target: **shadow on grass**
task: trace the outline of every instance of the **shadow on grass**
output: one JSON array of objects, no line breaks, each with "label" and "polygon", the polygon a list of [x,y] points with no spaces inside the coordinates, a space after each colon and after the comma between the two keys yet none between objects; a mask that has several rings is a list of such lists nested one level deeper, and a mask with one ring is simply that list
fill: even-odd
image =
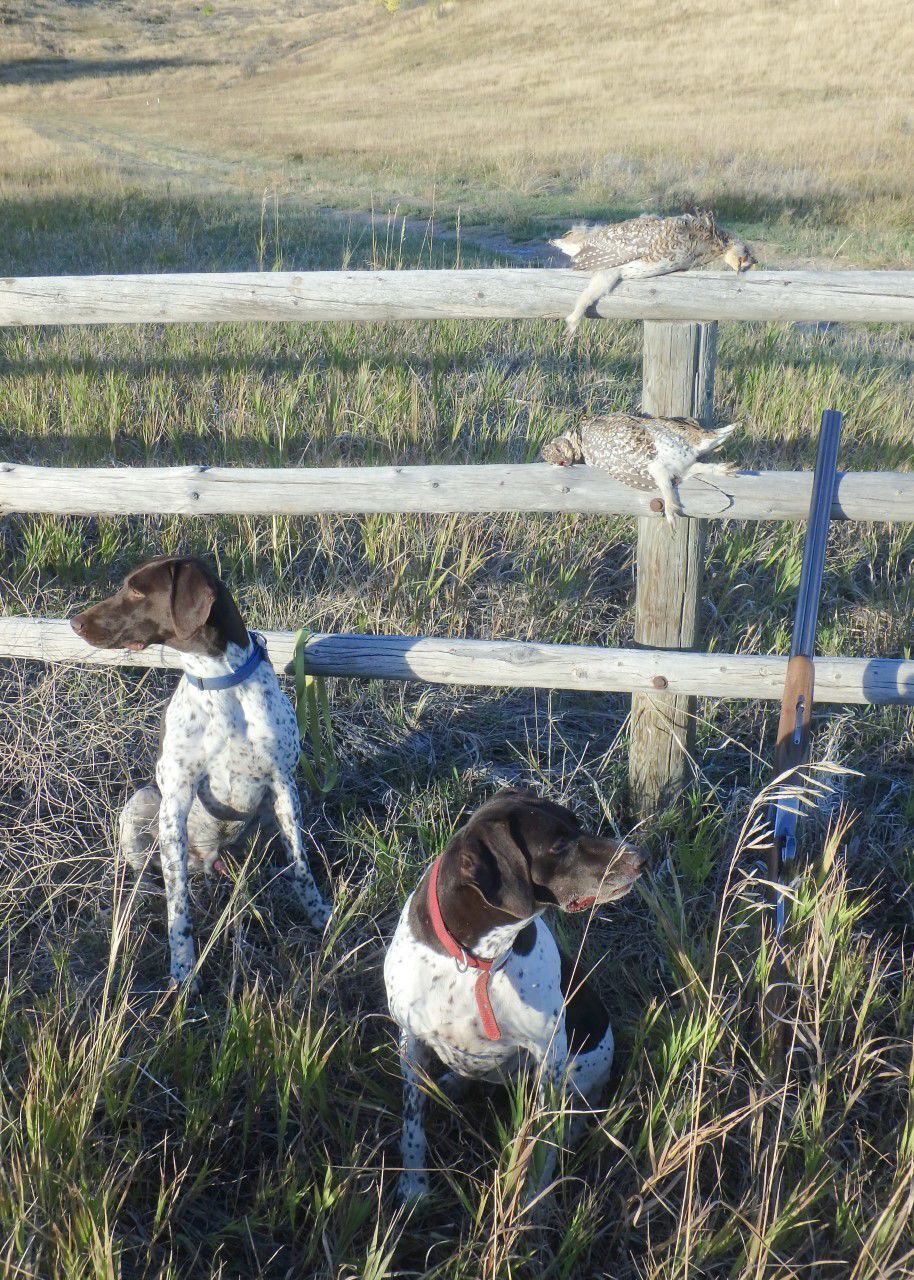
[{"label": "shadow on grass", "polygon": [[520,436],[499,444],[475,442],[472,425],[447,445],[361,436],[348,431],[333,432],[313,431],[305,420],[288,432],[281,446],[260,432],[255,436],[248,432],[223,436],[215,422],[210,433],[173,431],[149,444],[117,430],[113,435],[97,433],[34,436],[26,429],[0,430],[0,452],[4,463],[22,466],[71,467],[247,467],[280,468],[453,465],[536,463],[537,449]]},{"label": "shadow on grass", "polygon": [[[406,230],[401,243],[399,223],[379,216],[373,230],[370,220],[333,216],[286,201],[274,202],[243,195],[209,194],[194,196],[171,193],[166,186],[159,195],[113,180],[104,192],[9,197],[0,204],[0,275],[151,273],[166,271],[293,270],[413,266],[452,268],[459,249],[453,239],[438,239],[431,250],[421,229]],[[491,254],[467,244],[459,252],[466,266],[491,261]]]},{"label": "shadow on grass", "polygon": [[0,65],[0,85],[23,84],[47,84],[87,78],[151,73],[165,69],[216,65],[213,59],[187,59],[178,57],[136,58],[69,59],[64,57],[24,57],[6,61]]}]

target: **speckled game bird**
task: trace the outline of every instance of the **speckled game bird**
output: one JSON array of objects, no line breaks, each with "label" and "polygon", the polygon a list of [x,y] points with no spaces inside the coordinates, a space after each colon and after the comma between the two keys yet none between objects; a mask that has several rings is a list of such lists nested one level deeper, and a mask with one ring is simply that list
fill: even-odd
[{"label": "speckled game bird", "polygon": [[732,463],[706,463],[701,460],[718,447],[736,428],[736,423],[709,429],[693,418],[652,416],[622,413],[615,413],[592,418],[542,446],[541,456],[547,463],[566,466],[582,460],[589,465],[601,468],[626,485],[643,490],[659,489],[664,502],[664,515],[672,528],[682,511],[674,487],[689,474],[735,474],[739,469]]},{"label": "speckled game bird", "polygon": [[570,265],[574,271],[591,271],[595,273],[566,320],[569,335],[573,334],[589,306],[614,289],[621,279],[646,278],[685,270],[708,263],[719,257],[738,273],[748,269],[755,261],[749,246],[720,227],[710,212],[673,216],[645,215],[614,224],[574,227],[562,237],[548,242],[571,259]]}]

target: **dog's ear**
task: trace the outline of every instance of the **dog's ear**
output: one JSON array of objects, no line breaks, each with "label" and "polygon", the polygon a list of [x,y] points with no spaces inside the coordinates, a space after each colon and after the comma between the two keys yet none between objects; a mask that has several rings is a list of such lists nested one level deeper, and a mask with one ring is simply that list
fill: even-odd
[{"label": "dog's ear", "polygon": [[165,593],[167,599],[171,589],[172,581],[171,562],[164,558],[156,558],[133,569],[126,575],[122,589],[148,596]]},{"label": "dog's ear", "polygon": [[176,560],[172,568],[171,612],[177,638],[185,639],[191,636],[206,623],[216,597],[215,587],[200,566],[192,561]]},{"label": "dog's ear", "polygon": [[461,879],[475,888],[490,905],[518,919],[524,919],[533,915],[537,909],[527,859],[514,838],[507,822],[498,820],[473,823],[463,838],[459,853],[459,864]]}]

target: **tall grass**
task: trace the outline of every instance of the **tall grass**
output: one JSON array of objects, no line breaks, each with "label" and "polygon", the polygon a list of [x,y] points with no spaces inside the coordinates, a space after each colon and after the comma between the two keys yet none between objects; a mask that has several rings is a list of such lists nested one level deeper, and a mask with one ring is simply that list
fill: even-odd
[{"label": "tall grass", "polygon": [[[812,867],[798,879],[788,944],[790,1073],[782,1087],[771,1073],[755,1022],[768,959],[757,947],[763,890],[756,833],[774,712],[756,704],[700,702],[695,784],[682,809],[658,815],[635,835],[655,857],[645,888],[591,923],[553,922],[595,975],[617,1030],[617,1071],[576,1149],[563,1153],[555,1195],[536,1220],[522,1212],[518,1177],[542,1123],[521,1089],[476,1089],[457,1113],[438,1097],[429,1107],[434,1197],[422,1216],[405,1217],[395,1205],[399,1089],[393,1031],[385,1015],[379,964],[403,899],[469,809],[503,783],[532,784],[605,828],[626,830],[626,700],[604,695],[444,689],[339,681],[331,689],[344,777],[326,804],[306,806],[310,855],[336,906],[328,937],[318,943],[287,894],[279,850],[258,842],[221,882],[194,890],[205,991],[198,1004],[168,1003],[163,902],[138,896],[112,860],[116,811],[131,788],[149,777],[169,675],[8,662],[0,676],[0,929],[7,974],[0,1010],[0,1258],[13,1276],[581,1277],[903,1276],[912,1273],[914,987],[910,972],[914,746],[905,709],[819,714],[805,843]],[[572,356],[557,323],[388,326],[232,326],[11,331],[0,340],[0,448],[6,459],[52,463],[242,462],[284,464],[533,459],[541,442],[587,409],[637,403],[640,341],[635,325],[588,324]],[[631,639],[633,524],[596,518],[379,516],[360,519],[73,519],[4,517],[0,605],[6,613],[64,614],[102,593],[139,557],[184,546],[217,562],[253,625],[416,631],[602,643]],[[252,204],[150,199],[125,187],[118,198],[69,204],[26,194],[3,210],[4,271],[265,264],[410,263],[454,250],[399,230],[352,230]],[[888,327],[815,333],[777,326],[723,327],[717,408],[744,425],[728,452],[747,465],[808,465],[823,404],[845,410],[844,466],[907,465],[911,428],[911,334]],[[791,526],[734,524],[712,528],[706,570],[708,647],[748,651],[786,650],[802,535]],[[898,653],[910,645],[911,528],[878,524],[832,529],[822,617],[822,649],[847,654]]]}]

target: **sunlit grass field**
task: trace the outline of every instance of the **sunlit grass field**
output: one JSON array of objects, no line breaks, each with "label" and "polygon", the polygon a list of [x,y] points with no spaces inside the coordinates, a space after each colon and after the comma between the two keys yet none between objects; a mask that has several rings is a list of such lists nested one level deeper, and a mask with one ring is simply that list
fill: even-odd
[{"label": "sunlit grass field", "polygon": [[[645,886],[591,925],[553,921],[569,948],[581,947],[611,1011],[618,1044],[614,1080],[579,1149],[564,1155],[555,1197],[535,1223],[518,1208],[517,1179],[530,1152],[522,1091],[478,1088],[459,1113],[440,1099],[428,1109],[434,1200],[408,1220],[395,1206],[399,1089],[393,1027],[386,1017],[379,964],[403,899],[468,811],[504,783],[534,786],[606,830],[631,830],[626,790],[626,698],[334,680],[331,691],[343,778],[326,802],[305,804],[313,862],[336,907],[326,938],[318,941],[284,891],[281,853],[267,843],[195,896],[204,989],[200,1002],[176,1007],[161,994],[167,964],[163,901],[135,898],[113,862],[116,809],[153,768],[159,719],[174,676],[4,662],[0,674],[0,929],[7,971],[0,1006],[0,1259],[13,1277],[550,1277],[894,1277],[914,1274],[914,979],[911,972],[914,742],[907,710],[823,708],[817,715],[804,845],[812,866],[799,882],[790,941],[790,1077],[779,1088],[757,1045],[760,871],[755,824],[769,770],[776,708],[756,703],[699,701],[694,782],[680,809],[656,815],[635,834],[655,859]],[[586,410],[637,406],[640,382],[639,325],[586,322],[571,352],[558,322],[381,325],[234,325],[4,331],[0,338],[0,458],[53,465],[205,463],[287,466],[534,460],[541,443]],[[182,547],[217,563],[251,625],[612,644],[632,641],[634,521],[531,516],[89,519],[2,517],[2,612],[56,617],[106,593],[139,558]],[[21,183],[7,173],[0,225],[1,274],[454,264],[457,245],[387,223],[333,222],[289,204],[151,192],[105,171],[61,183],[56,159]],[[821,408],[843,410],[842,467],[910,468],[914,332],[897,326],[808,328],[722,325],[715,408],[743,425],[726,450],[744,466],[809,467]],[[786,652],[802,551],[802,528],[734,522],[709,529],[703,646],[724,651]],[[831,530],[819,641],[825,653],[901,655],[911,648],[913,530],[877,522]],[[463,265],[496,261],[465,242]]]},{"label": "sunlit grass field", "polygon": [[765,242],[762,262],[788,254],[844,265],[913,265],[914,22],[890,0],[757,0],[750,10],[726,0],[632,0],[615,10],[596,0],[552,0],[550,4],[500,0],[254,0],[242,6],[221,0],[189,5],[169,0],[123,0],[116,6],[41,0],[7,0],[4,28],[9,70],[0,77],[0,133],[16,131],[8,146],[16,157],[100,157],[141,180],[226,188],[256,196],[267,187],[306,203],[364,210],[372,203],[425,217],[432,211],[523,236],[540,234],[558,219],[623,216],[705,202]]}]

